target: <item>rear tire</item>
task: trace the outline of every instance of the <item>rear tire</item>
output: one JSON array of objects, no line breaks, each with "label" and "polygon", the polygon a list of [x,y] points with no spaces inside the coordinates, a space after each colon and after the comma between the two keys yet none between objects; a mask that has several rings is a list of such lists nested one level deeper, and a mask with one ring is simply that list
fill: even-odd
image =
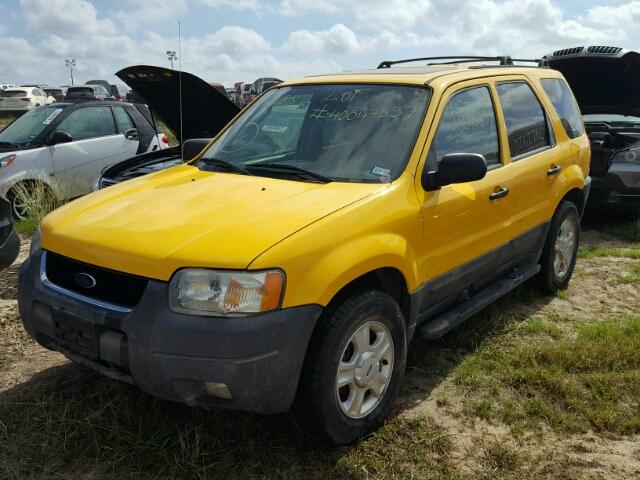
[{"label": "rear tire", "polygon": [[578,210],[574,203],[567,201],[562,201],[558,207],[551,222],[541,259],[541,270],[536,278],[538,288],[544,293],[550,294],[567,288],[575,266],[579,246],[580,230],[580,219]]},{"label": "rear tire", "polygon": [[43,183],[35,181],[24,181],[13,186],[7,193],[7,200],[10,202],[12,215],[14,220],[23,220],[29,217],[30,214],[28,205],[29,199],[33,197],[35,191],[40,188],[42,189],[42,198],[37,200],[49,203],[54,206],[55,200],[55,196],[50,187]]},{"label": "rear tire", "polygon": [[314,333],[305,361],[293,413],[298,422],[314,436],[339,444],[349,444],[378,428],[389,416],[397,398],[405,370],[407,349],[406,326],[401,310],[393,298],[380,291],[371,290],[341,297],[325,310]]}]

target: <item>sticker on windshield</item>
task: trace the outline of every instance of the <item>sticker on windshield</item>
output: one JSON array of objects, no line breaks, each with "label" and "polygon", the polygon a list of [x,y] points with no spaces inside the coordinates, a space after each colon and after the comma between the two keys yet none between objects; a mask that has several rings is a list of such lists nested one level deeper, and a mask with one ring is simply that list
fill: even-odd
[{"label": "sticker on windshield", "polygon": [[376,175],[377,175],[382,183],[387,183],[391,182],[391,169],[386,168],[379,166],[374,166],[371,171],[371,174]]},{"label": "sticker on windshield", "polygon": [[42,125],[47,125],[51,123],[62,111],[62,109],[57,108],[43,121]]},{"label": "sticker on windshield", "polygon": [[266,132],[281,133],[285,133],[288,128],[287,126],[273,125],[264,125],[261,129]]}]

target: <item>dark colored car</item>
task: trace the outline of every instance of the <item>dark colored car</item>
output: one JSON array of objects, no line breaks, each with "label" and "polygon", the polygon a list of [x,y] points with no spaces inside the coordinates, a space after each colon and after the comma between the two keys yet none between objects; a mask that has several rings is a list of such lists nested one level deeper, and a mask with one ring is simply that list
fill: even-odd
[{"label": "dark colored car", "polygon": [[94,100],[107,100],[112,98],[110,94],[102,85],[85,85],[83,86],[75,86],[68,89],[65,99],[66,102],[75,103]]},{"label": "dark colored car", "polygon": [[124,85],[123,85],[114,84],[110,85],[110,93],[114,100],[121,101],[126,101],[128,90]]},{"label": "dark colored car", "polygon": [[558,50],[545,57],[550,67],[562,72],[574,93],[582,113],[585,127],[591,142],[592,157],[591,162],[592,190],[589,200],[591,206],[617,206],[636,209],[640,209],[640,53],[618,47],[598,46],[582,46]]},{"label": "dark colored car", "polygon": [[18,256],[20,248],[20,240],[15,228],[14,230],[12,211],[10,203],[0,196],[0,269],[4,269],[12,264]]},{"label": "dark colored car", "polygon": [[101,85],[106,91],[110,92],[111,88],[111,84],[105,80],[90,80],[86,82],[85,81],[85,85]]},{"label": "dark colored car", "polygon": [[58,102],[63,102],[65,99],[65,92],[60,88],[45,88],[43,89],[47,96],[51,96]]},{"label": "dark colored car", "polygon": [[[115,74],[132,89],[132,93],[148,106],[156,114],[160,117],[180,142],[192,139],[209,139],[216,135],[239,111],[238,107],[216,88],[198,77],[186,72],[181,72],[182,96],[182,123],[180,117],[180,107],[179,72],[165,68],[141,65],[125,68]],[[156,171],[162,170],[182,163],[182,144],[166,149],[139,155],[111,166],[103,171],[97,186],[100,188]]]}]

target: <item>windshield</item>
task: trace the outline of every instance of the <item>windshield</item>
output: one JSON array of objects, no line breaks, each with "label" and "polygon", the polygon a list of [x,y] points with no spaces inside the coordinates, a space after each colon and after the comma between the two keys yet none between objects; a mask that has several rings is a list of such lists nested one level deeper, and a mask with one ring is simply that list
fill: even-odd
[{"label": "windshield", "polygon": [[29,144],[35,140],[51,121],[63,111],[64,106],[43,106],[29,111],[20,117],[0,132],[0,143],[6,143],[24,146]]},{"label": "windshield", "polygon": [[[267,92],[212,144],[202,157],[200,167],[207,159],[225,162],[245,169],[256,175],[283,176],[288,168],[290,176],[294,174],[292,166],[332,180],[351,182],[390,182],[401,174],[412,150],[430,98],[430,90],[423,87],[388,85],[345,85],[310,85],[276,88]],[[267,164],[274,170],[269,172],[259,166]]]},{"label": "windshield", "polygon": [[628,116],[617,114],[589,114],[583,116],[584,122],[589,123],[589,122],[594,123],[602,122],[607,123],[614,122],[635,123],[640,123],[640,117],[632,116]]}]

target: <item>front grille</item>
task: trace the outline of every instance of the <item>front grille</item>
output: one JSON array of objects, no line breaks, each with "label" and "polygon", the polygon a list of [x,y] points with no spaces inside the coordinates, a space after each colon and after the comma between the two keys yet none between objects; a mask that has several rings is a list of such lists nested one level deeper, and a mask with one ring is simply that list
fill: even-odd
[{"label": "front grille", "polygon": [[590,53],[607,55],[611,55],[616,54],[621,51],[621,48],[617,47],[601,46],[592,46],[588,48],[588,52]]},{"label": "front grille", "polygon": [[584,47],[572,47],[574,48],[569,48],[556,51],[553,54],[554,57],[562,56],[575,55],[580,53],[583,51]]},{"label": "front grille", "polygon": [[[147,279],[90,265],[55,254],[51,252],[46,252],[46,276],[50,282],[60,287],[91,298],[130,308],[135,307],[139,302],[148,283]],[[81,286],[77,280],[77,274],[86,273],[95,279],[95,285],[89,288]]]}]

